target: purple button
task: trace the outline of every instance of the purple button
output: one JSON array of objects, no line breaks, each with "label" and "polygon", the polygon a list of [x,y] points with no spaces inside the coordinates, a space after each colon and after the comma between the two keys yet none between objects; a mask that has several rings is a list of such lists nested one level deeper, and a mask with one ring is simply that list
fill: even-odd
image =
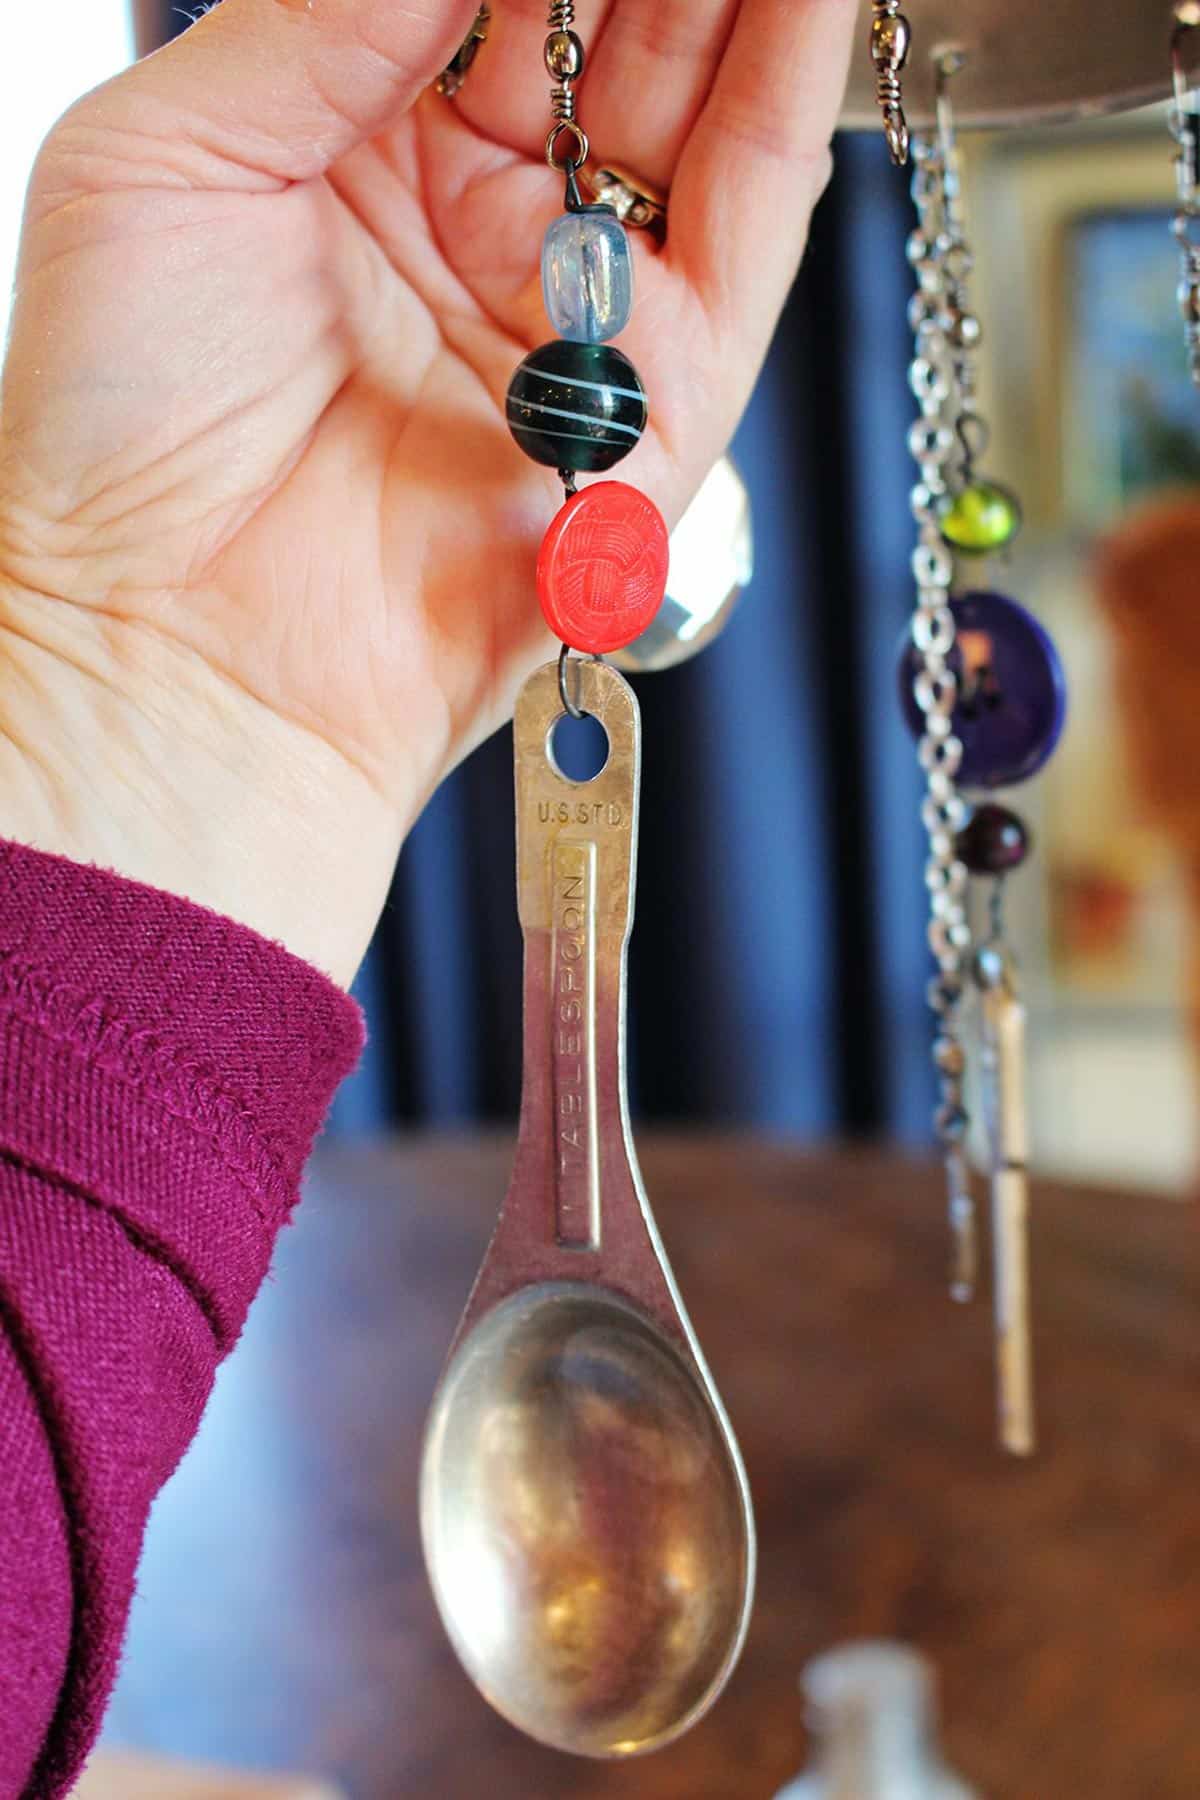
[{"label": "purple button", "polygon": [[[1060,659],[1052,639],[1032,613],[1008,597],[988,592],[972,592],[950,603],[956,626],[956,644],[949,660],[959,686],[953,719],[955,732],[964,746],[958,781],[965,787],[999,788],[1028,780],[1045,765],[1061,737],[1066,715],[1066,684]],[[912,690],[923,663],[906,630],[901,647],[898,675],[904,719],[916,739],[923,734],[924,718]]]}]

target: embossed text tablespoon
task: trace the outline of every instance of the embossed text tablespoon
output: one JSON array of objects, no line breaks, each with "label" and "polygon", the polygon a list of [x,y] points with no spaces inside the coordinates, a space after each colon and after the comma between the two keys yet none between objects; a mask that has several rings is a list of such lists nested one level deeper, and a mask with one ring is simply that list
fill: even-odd
[{"label": "embossed text tablespoon", "polygon": [[589,783],[568,781],[554,763],[550,737],[564,710],[554,664],[534,674],[516,704],[515,731],[519,910],[525,939],[524,1082],[518,1150],[505,1205],[434,1400],[421,1464],[421,1523],[427,1565],[442,1619],[467,1672],[498,1711],[531,1736],[567,1752],[620,1758],[659,1747],[689,1728],[714,1702],[734,1667],[748,1627],[755,1568],[754,1525],[742,1459],[665,1260],[633,1154],[625,1089],[625,965],[635,883],[641,723],[632,689],[607,664],[571,663],[579,706],[603,724],[610,744],[606,768]]}]

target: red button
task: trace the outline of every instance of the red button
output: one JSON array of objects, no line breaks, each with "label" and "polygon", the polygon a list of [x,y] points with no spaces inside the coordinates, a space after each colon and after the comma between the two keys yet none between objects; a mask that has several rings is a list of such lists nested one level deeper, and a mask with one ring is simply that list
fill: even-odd
[{"label": "red button", "polygon": [[623,648],[642,634],[655,618],[665,594],[669,562],[669,533],[658,508],[635,488],[617,481],[590,485],[568,500],[551,524],[541,549],[537,569],[538,595],[544,615],[555,636],[579,651],[601,654]]}]

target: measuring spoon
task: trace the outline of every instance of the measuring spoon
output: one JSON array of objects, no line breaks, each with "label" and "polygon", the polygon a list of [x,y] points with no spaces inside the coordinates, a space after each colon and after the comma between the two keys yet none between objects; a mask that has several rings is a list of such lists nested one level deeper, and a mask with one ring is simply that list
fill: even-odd
[{"label": "measuring spoon", "polygon": [[553,758],[552,735],[564,712],[558,667],[549,664],[530,679],[516,704],[515,741],[519,910],[525,941],[524,1080],[518,1147],[508,1195],[432,1405],[421,1465],[421,1524],[427,1568],[445,1627],[467,1672],[494,1708],[529,1735],[561,1750],[594,1757],[629,1757],[668,1744],[709,1710],[733,1670],[747,1631],[755,1571],[754,1527],[745,1472],[730,1425],[686,1316],[649,1208],[632,1147],[625,1082],[626,947],[632,920],[640,779],[640,719],[633,691],[611,666],[589,661],[570,664],[579,706],[603,725],[610,745],[606,767],[586,784],[564,778]]}]

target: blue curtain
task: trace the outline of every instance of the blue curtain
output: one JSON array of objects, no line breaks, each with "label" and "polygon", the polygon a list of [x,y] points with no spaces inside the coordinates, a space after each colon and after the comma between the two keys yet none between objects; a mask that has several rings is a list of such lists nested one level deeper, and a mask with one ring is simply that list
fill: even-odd
[{"label": "blue curtain", "polygon": [[[907,189],[875,139],[841,138],[835,178],[819,210],[809,254],[734,450],[755,499],[757,579],[724,637],[692,665],[639,682],[645,729],[645,779],[638,912],[631,952],[631,1069],[635,1112],[645,1119],[732,1124],[794,1134],[926,1136],[932,1089],[927,1070],[922,860],[914,750],[897,721],[894,669],[898,641],[911,603],[907,362]],[[513,895],[510,737],[505,732],[483,747],[438,794],[405,847],[388,907],[358,985],[373,1037],[363,1067],[339,1096],[331,1129],[344,1134],[413,1122],[443,1126],[514,1115],[519,1091],[521,952]]]}]

